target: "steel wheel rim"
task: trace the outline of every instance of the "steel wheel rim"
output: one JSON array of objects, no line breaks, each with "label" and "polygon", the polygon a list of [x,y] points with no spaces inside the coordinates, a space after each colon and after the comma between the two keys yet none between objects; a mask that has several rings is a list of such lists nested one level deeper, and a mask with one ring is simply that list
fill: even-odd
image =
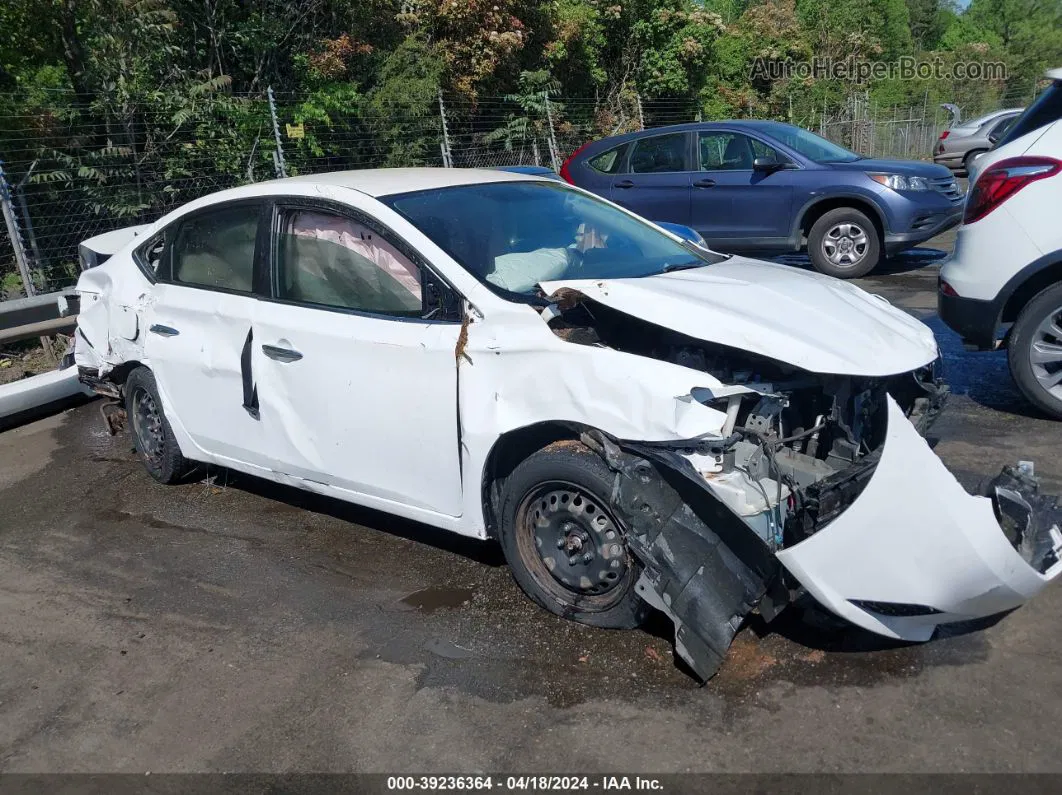
[{"label": "steel wheel rim", "polygon": [[821,247],[824,255],[833,265],[842,268],[849,268],[859,264],[866,256],[869,249],[869,235],[858,224],[846,222],[835,225],[828,230],[822,241]]},{"label": "steel wheel rim", "polygon": [[612,606],[622,598],[628,586],[632,567],[621,526],[605,505],[581,486],[562,481],[551,481],[537,485],[526,494],[518,510],[518,548],[532,575],[541,586],[562,601],[577,601],[580,607],[601,610]]},{"label": "steel wheel rim", "polygon": [[1062,307],[1057,307],[1042,320],[1033,336],[1028,354],[1033,374],[1041,388],[1054,398],[1062,400]]},{"label": "steel wheel rim", "polygon": [[164,435],[162,429],[162,420],[153,396],[145,389],[141,387],[135,390],[132,397],[132,418],[133,429],[140,451],[151,464],[157,465],[161,462],[164,446]]}]

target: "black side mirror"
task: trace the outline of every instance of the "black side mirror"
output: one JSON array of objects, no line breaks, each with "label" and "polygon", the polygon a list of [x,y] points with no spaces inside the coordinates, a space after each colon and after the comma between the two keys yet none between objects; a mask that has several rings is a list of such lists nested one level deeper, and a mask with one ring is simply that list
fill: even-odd
[{"label": "black side mirror", "polygon": [[1000,134],[996,132],[991,132],[987,137],[990,144],[994,146],[998,141],[1000,137]]},{"label": "black side mirror", "polygon": [[771,173],[785,168],[785,164],[773,158],[761,157],[756,157],[753,162],[753,170],[757,172]]}]

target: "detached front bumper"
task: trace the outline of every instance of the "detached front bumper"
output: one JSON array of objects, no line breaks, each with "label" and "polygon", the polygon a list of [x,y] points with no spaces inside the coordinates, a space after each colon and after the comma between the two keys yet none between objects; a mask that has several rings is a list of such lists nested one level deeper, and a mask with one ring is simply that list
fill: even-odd
[{"label": "detached front bumper", "polygon": [[[863,491],[842,514],[812,536],[776,554],[778,559],[823,606],[864,629],[889,637],[913,641],[929,640],[938,625],[997,614],[1020,606],[1062,573],[1060,560],[1062,507],[1053,499],[1031,493],[1028,482],[1005,480],[998,488],[1012,491],[1011,500],[1000,500],[1003,528],[997,518],[991,499],[969,495],[928,446],[890,396],[888,403],[888,429],[879,464]],[[1012,544],[1016,532],[1026,535]]]}]

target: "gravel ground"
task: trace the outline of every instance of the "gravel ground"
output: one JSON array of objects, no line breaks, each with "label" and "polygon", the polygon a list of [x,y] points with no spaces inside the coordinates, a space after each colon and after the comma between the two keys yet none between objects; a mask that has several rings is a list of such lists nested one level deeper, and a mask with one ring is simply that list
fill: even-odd
[{"label": "gravel ground", "polygon": [[[738,636],[718,677],[700,688],[673,659],[667,622],[629,633],[593,630],[556,619],[533,605],[515,587],[495,545],[467,541],[388,516],[232,474],[177,487],[155,485],[134,459],[127,436],[108,437],[94,403],[0,434],[0,771],[376,771],[482,771],[975,772],[1062,771],[1057,732],[1062,720],[1062,643],[1052,634],[1062,602],[1058,586],[986,630],[952,636],[922,645],[893,645],[857,632],[826,634],[785,616],[768,627],[751,620]],[[1062,490],[1061,426],[1037,417],[1016,392],[1001,354],[967,354],[935,315],[935,273],[949,239],[891,260],[883,272],[860,283],[928,322],[940,341],[955,398],[934,430],[938,452],[967,487],[1016,459],[1034,459],[1049,488]]]}]

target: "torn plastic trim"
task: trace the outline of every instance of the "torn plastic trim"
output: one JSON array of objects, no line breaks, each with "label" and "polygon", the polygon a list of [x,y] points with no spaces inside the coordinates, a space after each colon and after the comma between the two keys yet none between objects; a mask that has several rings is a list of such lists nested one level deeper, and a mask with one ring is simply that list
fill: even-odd
[{"label": "torn plastic trim", "polygon": [[717,671],[746,615],[772,590],[771,604],[785,602],[785,596],[770,586],[780,584],[780,568],[769,548],[747,525],[709,491],[701,474],[678,452],[664,447],[614,441],[598,431],[583,432],[581,440],[600,455],[615,475],[611,505],[627,529],[627,543],[644,568],[635,587],[641,597],[667,615],[675,626],[675,650],[702,680],[710,679]]},{"label": "torn plastic trim", "polygon": [[1041,494],[1039,480],[1034,476],[1032,466],[1019,464],[1018,466],[1005,466],[1000,475],[990,482],[986,495],[992,498],[997,519],[1004,534],[1025,562],[1039,573],[1044,574],[1059,562],[1059,555],[1062,550],[1062,508],[1058,497]]}]

